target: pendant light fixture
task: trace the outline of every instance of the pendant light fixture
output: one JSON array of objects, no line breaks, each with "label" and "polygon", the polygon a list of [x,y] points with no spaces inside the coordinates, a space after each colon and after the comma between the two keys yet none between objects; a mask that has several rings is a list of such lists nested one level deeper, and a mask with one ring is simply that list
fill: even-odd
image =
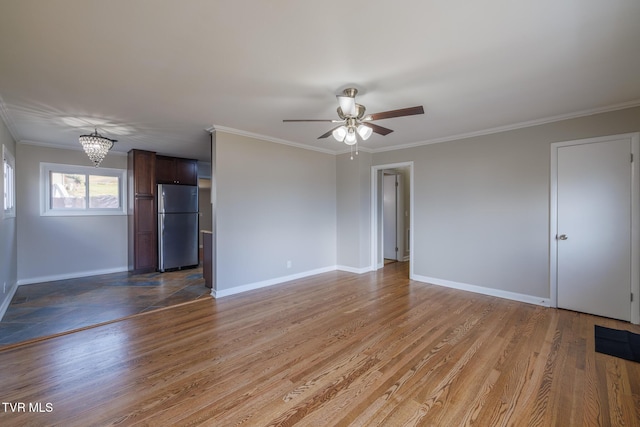
[{"label": "pendant light fixture", "polygon": [[117,140],[110,139],[99,134],[95,128],[94,133],[87,135],[82,135],[79,137],[79,141],[90,160],[94,163],[95,167],[98,167],[114,144]]}]

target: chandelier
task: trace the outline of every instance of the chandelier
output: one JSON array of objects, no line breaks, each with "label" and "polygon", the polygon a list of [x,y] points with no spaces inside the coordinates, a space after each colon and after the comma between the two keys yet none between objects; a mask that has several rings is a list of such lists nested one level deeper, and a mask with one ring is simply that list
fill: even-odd
[{"label": "chandelier", "polygon": [[95,128],[94,133],[87,135],[82,135],[79,137],[79,141],[90,160],[94,163],[95,167],[98,167],[109,151],[113,146],[114,142],[118,142],[116,140],[110,139],[99,134]]}]

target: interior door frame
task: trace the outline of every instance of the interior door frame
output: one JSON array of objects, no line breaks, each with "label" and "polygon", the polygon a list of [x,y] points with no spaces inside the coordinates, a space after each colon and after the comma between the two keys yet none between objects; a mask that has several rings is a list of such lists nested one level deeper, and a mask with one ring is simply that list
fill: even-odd
[{"label": "interior door frame", "polygon": [[379,197],[381,183],[379,179],[384,170],[409,167],[409,210],[410,214],[409,229],[409,278],[412,279],[414,275],[414,260],[415,256],[414,249],[414,161],[371,166],[371,171],[371,269],[374,271],[383,267],[385,261],[379,262],[379,257],[381,249],[381,238],[379,238],[381,209],[381,197]]},{"label": "interior door frame", "polygon": [[631,143],[631,152],[634,160],[631,164],[631,291],[633,295],[633,301],[630,301],[630,321],[634,324],[640,324],[640,236],[640,186],[638,182],[640,175],[640,133],[628,133],[616,135],[551,143],[550,183],[550,216],[549,239],[550,266],[549,270],[550,278],[550,306],[557,308],[557,294],[558,290],[557,275],[557,264],[558,242],[556,238],[558,231],[557,227],[558,213],[558,184],[557,180],[558,170],[558,150],[562,147],[604,142],[622,139],[629,139]]}]

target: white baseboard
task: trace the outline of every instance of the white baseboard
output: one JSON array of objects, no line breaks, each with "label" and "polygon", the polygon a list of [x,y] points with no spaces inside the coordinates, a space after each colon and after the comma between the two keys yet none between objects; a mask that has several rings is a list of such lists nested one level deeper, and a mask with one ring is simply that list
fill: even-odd
[{"label": "white baseboard", "polygon": [[466,291],[492,296],[512,300],[541,306],[550,307],[550,300],[546,298],[517,293],[491,288],[456,282],[424,276],[414,275],[410,279],[417,281],[440,286]]},{"label": "white baseboard", "polygon": [[335,270],[348,272],[358,274],[363,274],[368,272],[373,271],[371,267],[370,266],[362,268],[358,268],[341,265],[336,265]]},{"label": "white baseboard", "polygon": [[38,283],[71,279],[93,276],[99,275],[116,273],[129,271],[126,265],[125,267],[119,267],[110,269],[106,269],[68,273],[56,275],[43,276],[24,279],[19,279],[17,285],[19,286]]},{"label": "white baseboard", "polygon": [[9,306],[14,296],[18,286],[17,283],[9,287],[9,291],[7,294],[1,306],[0,304],[0,321],[1,321]]},{"label": "white baseboard", "polygon": [[220,298],[257,289],[263,288],[298,279],[314,275],[337,270],[335,266],[326,267],[290,275],[253,283],[220,290],[212,289],[211,294],[214,298]]}]

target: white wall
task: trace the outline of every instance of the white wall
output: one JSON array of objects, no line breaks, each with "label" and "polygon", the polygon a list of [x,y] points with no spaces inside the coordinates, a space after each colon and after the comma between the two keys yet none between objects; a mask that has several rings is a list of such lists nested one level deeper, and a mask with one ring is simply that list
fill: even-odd
[{"label": "white wall", "polygon": [[[219,296],[234,288],[244,290],[276,282],[293,276],[335,267],[336,261],[336,173],[335,156],[223,132],[215,132],[215,199],[217,271],[216,291]],[[287,269],[287,261],[291,261],[291,267]]]},{"label": "white wall", "polygon": [[[91,166],[85,153],[79,150],[67,150],[20,143],[17,147],[16,167],[17,171],[17,210],[18,214],[17,231],[18,238],[17,251],[17,274],[19,284],[31,283],[127,270],[127,215],[113,216],[40,216],[40,162],[58,163],[74,165]],[[126,156],[110,153],[100,167],[126,169],[128,164]]]},{"label": "white wall", "polygon": [[489,135],[406,149],[373,154],[374,165],[414,161],[414,251],[411,255],[414,262],[414,272],[419,278],[443,283],[470,285],[534,297],[541,300],[550,298],[549,267],[549,204],[550,144],[554,142],[637,131],[640,131],[640,108],[633,108]]},{"label": "white wall", "polygon": [[[2,202],[4,185],[4,174],[2,170],[2,146],[5,145],[15,158],[16,156],[16,145],[7,128],[4,122],[0,118],[0,319],[9,304],[17,283],[17,230],[15,217],[3,218],[3,213],[4,207]],[[20,196],[17,196],[18,201]]]}]

